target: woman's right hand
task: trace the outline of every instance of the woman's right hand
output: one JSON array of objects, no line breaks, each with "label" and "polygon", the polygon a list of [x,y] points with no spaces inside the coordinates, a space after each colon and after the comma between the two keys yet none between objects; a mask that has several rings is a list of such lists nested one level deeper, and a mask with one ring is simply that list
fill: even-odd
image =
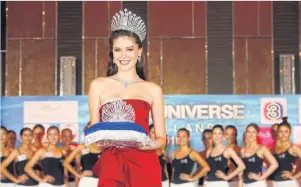
[{"label": "woman's right hand", "polygon": [[2,180],[7,179],[2,173],[0,179]]},{"label": "woman's right hand", "polygon": [[80,177],[89,177],[93,176],[93,172],[90,170],[87,170],[83,171],[80,175]]},{"label": "woman's right hand", "polygon": [[221,170],[217,170],[215,174],[217,178],[218,178],[222,179],[226,181],[229,180],[227,175],[222,171]]},{"label": "woman's right hand", "polygon": [[98,148],[100,149],[104,149],[110,147],[115,147],[116,145],[114,141],[108,140],[101,140],[95,143]]},{"label": "woman's right hand", "polygon": [[258,181],[260,180],[264,180],[261,178],[261,176],[260,172],[259,174],[251,172],[248,174],[248,178]]},{"label": "woman's right hand", "polygon": [[194,180],[192,176],[184,173],[181,173],[179,176],[180,179],[183,180],[190,181],[188,182],[193,182]]},{"label": "woman's right hand", "polygon": [[46,175],[43,180],[44,182],[53,183],[55,180],[55,178],[49,175]]},{"label": "woman's right hand", "polygon": [[27,181],[29,179],[27,175],[26,174],[22,174],[24,175],[18,176],[17,183],[23,183]]}]

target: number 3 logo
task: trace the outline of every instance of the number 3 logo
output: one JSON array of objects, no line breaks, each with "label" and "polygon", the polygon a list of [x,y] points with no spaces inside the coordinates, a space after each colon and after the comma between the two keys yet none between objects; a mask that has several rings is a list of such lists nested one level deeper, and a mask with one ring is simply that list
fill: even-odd
[{"label": "number 3 logo", "polygon": [[270,120],[277,120],[281,118],[283,114],[283,108],[281,104],[276,102],[269,102],[269,104],[268,102],[264,108],[264,113],[266,118]]}]

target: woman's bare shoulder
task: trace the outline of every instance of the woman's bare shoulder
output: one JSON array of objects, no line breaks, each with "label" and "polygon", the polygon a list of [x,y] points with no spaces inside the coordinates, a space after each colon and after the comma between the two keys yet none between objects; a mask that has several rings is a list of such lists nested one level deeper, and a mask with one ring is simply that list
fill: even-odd
[{"label": "woman's bare shoulder", "polygon": [[98,77],[94,79],[93,79],[90,84],[90,88],[99,88],[97,89],[105,87],[108,83],[109,81],[110,83],[111,79],[110,77]]},{"label": "woman's bare shoulder", "polygon": [[154,94],[159,94],[157,93],[161,94],[162,92],[161,86],[153,82],[144,81],[146,82],[144,82],[146,89],[147,87],[147,91],[148,89],[151,94],[152,92],[152,96]]},{"label": "woman's bare shoulder", "polygon": [[108,81],[108,79],[112,79],[109,77],[98,77],[94,79],[91,81],[91,84],[102,84]]},{"label": "woman's bare shoulder", "polygon": [[161,88],[161,86],[154,82],[148,81],[144,81],[144,83],[147,87],[154,88]]}]

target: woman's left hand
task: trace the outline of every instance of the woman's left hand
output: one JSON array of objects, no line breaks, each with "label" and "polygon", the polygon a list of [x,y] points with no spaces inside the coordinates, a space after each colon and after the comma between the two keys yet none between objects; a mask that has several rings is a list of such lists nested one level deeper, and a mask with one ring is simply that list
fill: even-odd
[{"label": "woman's left hand", "polygon": [[218,171],[217,170],[215,174],[216,176],[216,177],[227,181],[228,179],[227,175],[225,175],[225,173],[219,170]]},{"label": "woman's left hand", "polygon": [[292,172],[288,171],[283,171],[281,175],[284,179],[288,179],[293,180],[294,179],[293,174]]},{"label": "woman's left hand", "polygon": [[179,176],[179,177],[181,180],[185,180],[191,182],[193,182],[194,181],[192,176],[184,173],[181,173]]},{"label": "woman's left hand", "polygon": [[259,181],[259,180],[263,180],[261,178],[261,175],[256,173],[251,172],[248,174],[248,178]]}]

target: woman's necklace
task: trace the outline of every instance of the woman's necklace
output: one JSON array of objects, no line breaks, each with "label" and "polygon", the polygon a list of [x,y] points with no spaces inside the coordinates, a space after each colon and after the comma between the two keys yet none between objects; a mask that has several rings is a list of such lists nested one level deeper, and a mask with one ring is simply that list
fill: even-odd
[{"label": "woman's necklace", "polygon": [[137,75],[135,79],[130,81],[127,81],[122,79],[116,75],[117,76],[114,76],[115,79],[121,83],[122,83],[125,88],[126,88],[130,85],[135,83],[139,80],[139,76]]}]

